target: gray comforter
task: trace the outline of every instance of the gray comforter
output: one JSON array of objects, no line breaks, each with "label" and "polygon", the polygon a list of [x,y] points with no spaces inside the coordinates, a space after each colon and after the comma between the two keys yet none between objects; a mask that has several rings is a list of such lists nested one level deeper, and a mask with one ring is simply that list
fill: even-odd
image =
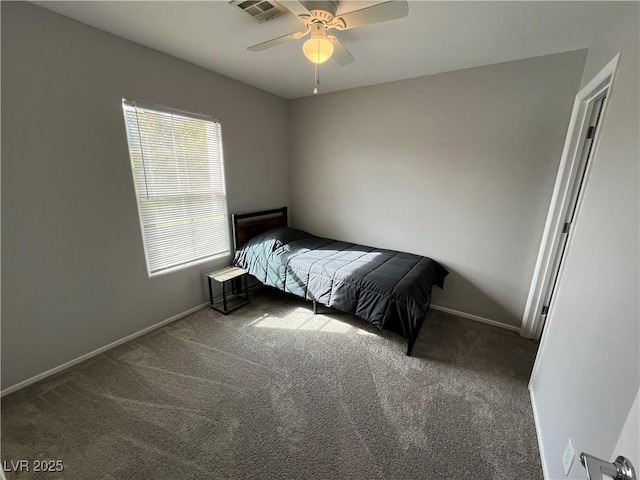
[{"label": "gray comforter", "polygon": [[286,227],[268,230],[250,240],[235,253],[234,265],[245,269],[262,283],[338,310],[354,314],[370,322],[379,328],[393,331],[410,340],[409,351],[418,334],[429,306],[431,291],[434,284],[441,288],[448,271],[432,259],[412,254],[375,248],[318,237],[304,231]]}]

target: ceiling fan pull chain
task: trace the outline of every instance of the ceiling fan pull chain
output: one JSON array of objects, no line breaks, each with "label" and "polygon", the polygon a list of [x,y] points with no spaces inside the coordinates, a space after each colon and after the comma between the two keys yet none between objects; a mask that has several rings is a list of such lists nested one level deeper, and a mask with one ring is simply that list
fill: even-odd
[{"label": "ceiling fan pull chain", "polygon": [[314,85],[313,92],[314,95],[318,93],[318,89],[317,86],[318,86],[320,82],[319,75],[319,66],[318,64],[314,64],[315,66],[315,81]]}]

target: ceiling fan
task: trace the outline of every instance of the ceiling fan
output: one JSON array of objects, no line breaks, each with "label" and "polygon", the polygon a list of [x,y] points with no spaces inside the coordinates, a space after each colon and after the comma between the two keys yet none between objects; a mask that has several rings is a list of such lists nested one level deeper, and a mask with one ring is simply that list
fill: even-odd
[{"label": "ceiling fan", "polygon": [[326,35],[329,29],[345,30],[405,17],[408,13],[408,5],[407,0],[394,0],[386,1],[340,15],[336,16],[338,0],[303,1],[291,0],[281,0],[277,2],[298,17],[305,30],[300,32],[296,32],[279,37],[248,47],[249,51],[258,52],[294,40],[299,40],[310,34],[310,38],[303,44],[303,53],[310,61],[316,65],[316,83],[313,94],[317,93],[318,76],[317,65],[321,64],[332,58],[341,66],[347,65],[355,60],[353,56],[335,35]]}]

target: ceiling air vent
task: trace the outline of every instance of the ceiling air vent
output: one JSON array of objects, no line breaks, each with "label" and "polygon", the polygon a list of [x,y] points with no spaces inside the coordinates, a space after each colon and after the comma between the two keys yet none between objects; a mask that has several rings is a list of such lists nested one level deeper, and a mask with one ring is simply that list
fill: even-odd
[{"label": "ceiling air vent", "polygon": [[280,5],[274,0],[233,0],[229,4],[241,10],[259,23],[266,21],[281,15],[287,11],[285,8]]}]

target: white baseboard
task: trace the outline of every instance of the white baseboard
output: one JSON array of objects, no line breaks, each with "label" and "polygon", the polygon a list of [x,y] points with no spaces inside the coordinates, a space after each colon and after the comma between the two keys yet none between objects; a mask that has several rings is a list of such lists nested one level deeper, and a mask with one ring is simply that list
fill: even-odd
[{"label": "white baseboard", "polygon": [[518,332],[520,331],[520,328],[515,326],[471,314],[440,306],[432,304],[430,308],[464,318],[472,320],[494,326],[508,330]]},{"label": "white baseboard", "polygon": [[544,454],[542,438],[540,432],[539,422],[538,417],[534,394],[530,384],[528,388],[529,391],[534,421],[537,439],[540,457],[542,466],[543,474],[543,479],[548,480],[549,478],[547,464],[544,457]]},{"label": "white baseboard", "polygon": [[5,389],[0,392],[0,397],[14,392],[27,386],[60,372],[111,349],[175,321],[201,309],[209,306],[209,302],[199,305],[181,313],[175,315],[127,336],[74,359],[63,364],[46,371]]}]

